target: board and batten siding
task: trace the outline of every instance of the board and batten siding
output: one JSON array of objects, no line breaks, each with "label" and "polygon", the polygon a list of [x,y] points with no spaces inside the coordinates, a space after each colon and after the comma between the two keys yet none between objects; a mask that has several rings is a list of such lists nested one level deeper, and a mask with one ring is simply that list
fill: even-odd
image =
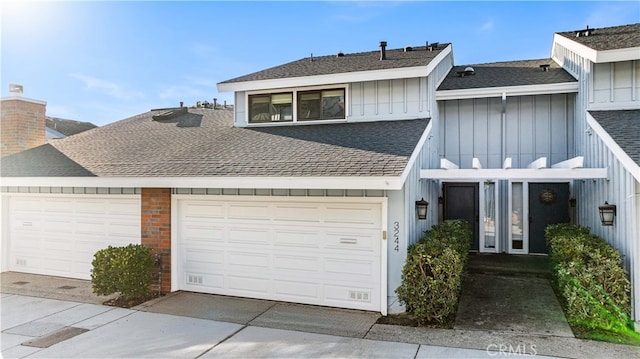
[{"label": "board and batten siding", "polygon": [[440,106],[441,117],[440,134],[440,156],[457,164],[462,168],[471,168],[473,158],[478,158],[484,168],[501,168],[506,157],[512,158],[514,168],[523,168],[533,161],[541,157],[547,157],[547,163],[551,165],[573,157],[574,151],[572,134],[574,130],[574,94],[555,94],[547,95],[506,97],[506,114],[503,129],[502,114],[503,107],[501,98],[487,98],[441,101]]},{"label": "board and batten siding", "polygon": [[640,60],[633,60],[610,63],[599,63],[593,64],[593,72],[591,90],[589,93],[589,109],[604,109],[637,108],[640,104]]},{"label": "board and batten siding", "polygon": [[[640,244],[638,240],[640,236],[640,183],[620,162],[598,135],[591,133],[584,133],[586,146],[585,161],[585,167],[605,167],[609,169],[608,179],[584,180],[575,181],[574,188],[577,205],[577,222],[582,226],[590,228],[591,232],[603,238],[622,254],[624,266],[630,274],[632,283],[632,315],[635,322],[640,322]],[[598,206],[603,205],[606,201],[617,206],[617,213],[613,226],[602,226],[599,214]]]}]

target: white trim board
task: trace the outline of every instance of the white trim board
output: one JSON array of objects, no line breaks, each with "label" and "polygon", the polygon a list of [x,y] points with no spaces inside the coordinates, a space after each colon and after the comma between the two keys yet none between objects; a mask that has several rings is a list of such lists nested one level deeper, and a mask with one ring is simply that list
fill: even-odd
[{"label": "white trim board", "polygon": [[425,77],[429,75],[443,59],[451,53],[451,44],[449,44],[425,66],[421,66],[389,69],[319,75],[252,81],[247,81],[227,83],[218,83],[217,88],[219,92],[232,92],[287,88],[296,87],[317,86],[338,84],[350,82],[361,82],[377,80],[384,80],[408,78]]},{"label": "white trim board", "polygon": [[559,34],[554,34],[553,47],[558,44],[595,63],[619,62],[622,61],[636,60],[640,59],[640,47],[634,47],[610,50],[606,50],[598,51]]},{"label": "white trim board", "polygon": [[516,181],[539,180],[564,180],[583,179],[608,178],[608,168],[578,168],[574,169],[564,168],[555,168],[533,169],[526,168],[526,169],[424,169],[420,170],[420,178],[425,179],[450,180],[469,180],[473,179],[480,180],[509,180]]},{"label": "white trim board", "polygon": [[436,100],[447,100],[496,97],[501,97],[505,95],[509,97],[517,96],[540,95],[567,93],[574,93],[578,92],[579,85],[578,80],[573,82],[533,85],[510,86],[479,88],[472,88],[453,90],[442,90],[436,91]]},{"label": "white trim board", "polygon": [[0,186],[33,187],[39,186],[48,187],[128,187],[151,188],[258,188],[283,189],[359,189],[398,190],[402,189],[403,183],[401,176],[388,176],[384,177],[376,176],[345,176],[343,177],[4,177],[0,179]]}]

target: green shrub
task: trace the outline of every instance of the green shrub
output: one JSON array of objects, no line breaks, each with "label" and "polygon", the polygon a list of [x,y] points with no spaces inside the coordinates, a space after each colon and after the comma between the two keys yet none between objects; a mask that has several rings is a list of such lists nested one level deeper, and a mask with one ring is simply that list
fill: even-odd
[{"label": "green shrub", "polygon": [[109,295],[117,292],[125,300],[137,299],[143,297],[149,293],[152,280],[152,274],[154,262],[150,249],[142,245],[137,245],[131,244],[124,247],[114,247],[110,246],[95,253],[92,263],[93,268],[91,272],[91,276],[93,292],[98,295]]},{"label": "green shrub", "polygon": [[469,224],[465,221],[459,220],[450,220],[434,227],[422,238],[416,243],[409,247],[407,258],[402,273],[402,283],[396,290],[399,299],[406,307],[407,311],[413,314],[420,323],[433,322],[442,323],[456,311],[460,293],[465,266],[471,241],[471,232]]},{"label": "green shrub", "polygon": [[629,326],[630,302],[629,296],[630,290],[630,283],[626,272],[621,265],[622,258],[618,251],[601,238],[590,234],[588,229],[573,225],[560,224],[547,227],[546,234],[550,257],[554,267],[554,284],[563,301],[568,319],[570,323],[590,328],[617,331]]}]

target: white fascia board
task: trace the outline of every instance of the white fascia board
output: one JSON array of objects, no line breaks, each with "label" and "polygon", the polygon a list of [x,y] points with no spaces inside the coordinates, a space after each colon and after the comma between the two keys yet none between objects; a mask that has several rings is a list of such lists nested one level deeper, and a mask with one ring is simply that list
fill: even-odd
[{"label": "white fascia board", "polygon": [[401,177],[387,176],[369,177],[363,176],[357,177],[350,177],[5,177],[1,178],[0,185],[4,186],[27,187],[35,186],[50,187],[124,187],[147,188],[243,188],[302,189],[355,189],[398,190],[402,188]]},{"label": "white fascia board", "polygon": [[601,63],[616,62],[636,60],[640,59],[640,46],[638,47],[627,48],[614,50],[598,51],[597,54],[596,63]]},{"label": "white fascia board", "polygon": [[444,49],[425,66],[412,67],[365,71],[310,76],[252,81],[247,81],[227,83],[217,83],[217,92],[248,91],[287,88],[292,88],[324,85],[341,84],[347,82],[358,82],[423,77],[428,76],[443,59],[451,52],[451,44]]},{"label": "white fascia board", "polygon": [[405,168],[400,178],[401,183],[404,184],[404,183],[415,163],[420,154],[423,149],[425,143],[428,139],[430,135],[433,125],[433,121],[430,120],[426,128],[413,151]]},{"label": "white fascia board", "polygon": [[636,60],[640,59],[640,47],[622,48],[623,49],[605,50],[599,51],[557,34],[554,34],[554,47],[556,43],[574,52],[595,63],[603,63]]},{"label": "white fascia board", "polygon": [[542,95],[564,93],[573,93],[578,92],[579,83],[575,82],[531,85],[478,88],[474,88],[454,90],[444,90],[436,91],[436,100],[449,100],[464,99],[479,98],[502,97],[505,93],[507,97],[535,95]]},{"label": "white fascia board", "polygon": [[586,168],[570,169],[558,168],[556,169],[456,169],[452,170],[432,169],[425,169],[421,170],[420,175],[422,179],[449,180],[518,180],[522,181],[531,180],[565,180],[584,179],[607,178],[608,172],[608,168]]},{"label": "white fascia board", "polygon": [[587,111],[587,123],[598,137],[602,140],[609,150],[613,153],[615,157],[630,174],[640,183],[640,166],[632,159],[629,156],[591,115]]},{"label": "white fascia board", "polygon": [[597,55],[597,51],[591,48],[556,33],[553,40],[554,45],[558,44],[567,49],[593,62],[596,62]]}]

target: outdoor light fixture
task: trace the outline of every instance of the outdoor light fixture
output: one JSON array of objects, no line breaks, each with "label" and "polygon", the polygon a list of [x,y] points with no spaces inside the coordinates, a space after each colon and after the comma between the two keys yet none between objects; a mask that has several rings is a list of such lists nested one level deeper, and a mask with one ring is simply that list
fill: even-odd
[{"label": "outdoor light fixture", "polygon": [[605,201],[604,205],[598,206],[601,220],[603,226],[612,226],[616,215],[616,205],[612,205],[608,204],[609,203]]},{"label": "outdoor light fixture", "polygon": [[576,198],[571,198],[570,197],[569,202],[571,208],[575,208],[576,206]]},{"label": "outdoor light fixture", "polygon": [[415,202],[417,211],[418,219],[422,220],[427,218],[427,210],[429,203],[422,198],[421,200]]}]

